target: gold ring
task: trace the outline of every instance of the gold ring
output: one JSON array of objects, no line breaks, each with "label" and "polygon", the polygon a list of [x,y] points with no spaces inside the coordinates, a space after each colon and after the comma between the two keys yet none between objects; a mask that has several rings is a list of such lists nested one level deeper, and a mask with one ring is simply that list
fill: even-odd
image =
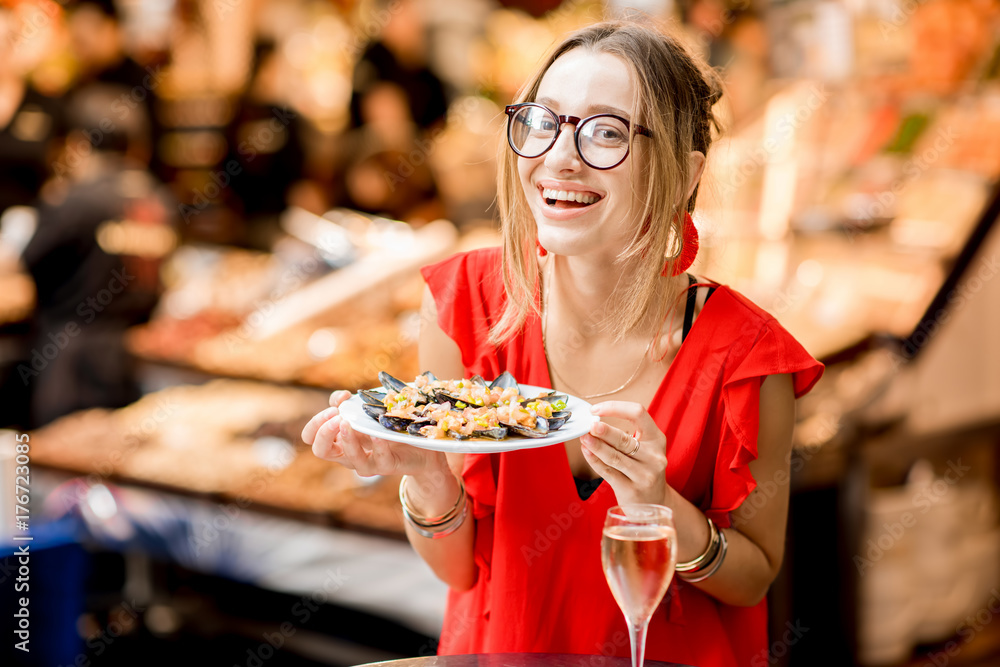
[{"label": "gold ring", "polygon": [[635,443],[635,445],[631,451],[626,454],[626,456],[631,457],[638,451],[639,447],[639,440],[633,436],[629,436]]}]

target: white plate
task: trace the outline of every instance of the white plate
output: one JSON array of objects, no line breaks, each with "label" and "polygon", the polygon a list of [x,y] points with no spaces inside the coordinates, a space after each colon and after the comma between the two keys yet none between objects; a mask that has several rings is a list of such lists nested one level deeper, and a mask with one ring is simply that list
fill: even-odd
[{"label": "white plate", "polygon": [[[600,419],[592,414],[590,403],[569,395],[566,409],[572,412],[570,419],[559,429],[542,438],[529,438],[521,436],[512,436],[500,441],[487,439],[467,440],[457,440],[449,438],[426,438],[393,431],[386,428],[363,412],[361,398],[356,393],[340,406],[340,413],[355,430],[375,437],[437,451],[460,453],[488,453],[512,451],[541,447],[565,442],[581,436],[589,431],[593,423]],[[522,383],[519,387],[521,395],[530,398],[551,390]]]}]

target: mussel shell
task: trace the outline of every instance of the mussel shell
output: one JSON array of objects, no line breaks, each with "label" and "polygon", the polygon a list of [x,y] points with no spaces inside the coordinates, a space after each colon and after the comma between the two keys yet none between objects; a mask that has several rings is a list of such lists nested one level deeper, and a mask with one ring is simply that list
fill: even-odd
[{"label": "mussel shell", "polygon": [[495,378],[493,382],[489,384],[490,390],[512,388],[519,389],[517,382],[513,375],[507,371],[505,371]]},{"label": "mussel shell", "polygon": [[474,436],[462,434],[450,429],[446,432],[449,437],[458,440],[467,440]]},{"label": "mussel shell", "polygon": [[407,386],[406,383],[396,378],[384,371],[380,371],[378,374],[378,378],[381,385],[389,391],[400,392]]},{"label": "mussel shell", "polygon": [[508,427],[502,426],[493,428],[487,429],[481,429],[473,431],[473,436],[479,438],[487,438],[497,440],[502,440],[508,436]]},{"label": "mussel shell", "polygon": [[384,414],[379,417],[379,423],[384,427],[390,430],[403,433],[407,433],[409,427],[415,420]]},{"label": "mussel shell", "polygon": [[363,403],[369,405],[381,406],[384,405],[385,392],[381,392],[376,390],[359,390],[358,394]]},{"label": "mussel shell", "polygon": [[420,431],[423,427],[436,424],[435,421],[428,419],[419,419],[411,422],[407,428],[406,431],[409,435],[421,437],[425,437]]},{"label": "mussel shell", "polygon": [[456,396],[440,390],[435,390],[431,398],[434,403],[441,404],[448,403],[454,406],[454,404],[461,400]]},{"label": "mussel shell", "polygon": [[573,413],[569,411],[560,411],[558,412],[554,412],[551,417],[547,419],[549,431],[553,431],[562,427],[568,420]]},{"label": "mussel shell", "polygon": [[433,382],[438,380],[438,379],[432,372],[428,371],[425,371],[419,375],[426,377],[429,382]]},{"label": "mussel shell", "polygon": [[384,405],[377,405],[366,403],[362,404],[362,408],[366,415],[377,421],[380,421],[381,416],[385,414],[387,409]]},{"label": "mussel shell", "polygon": [[485,387],[491,386],[486,381],[481,375],[476,374],[470,378],[470,382],[477,385]]},{"label": "mussel shell", "polygon": [[540,416],[536,418],[536,427],[532,428],[526,427],[519,424],[503,424],[511,431],[522,436],[532,438],[539,438],[546,437],[550,431],[547,419]]},{"label": "mussel shell", "polygon": [[563,401],[564,403],[568,403],[569,398],[567,394],[562,394],[551,391],[553,392],[543,393],[532,399],[527,399],[527,403],[533,400],[540,400],[552,403]]},{"label": "mussel shell", "polygon": [[445,392],[439,390],[435,392],[433,399],[434,402],[439,404],[448,403],[455,409],[459,410],[463,409],[457,404],[461,403],[467,407],[480,407],[478,404],[470,402],[459,397],[459,396]]}]

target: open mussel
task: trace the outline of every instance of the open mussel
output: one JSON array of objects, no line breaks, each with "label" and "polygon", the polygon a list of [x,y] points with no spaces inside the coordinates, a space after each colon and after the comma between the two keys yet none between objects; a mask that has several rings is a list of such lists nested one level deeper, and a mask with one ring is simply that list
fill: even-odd
[{"label": "open mussel", "polygon": [[383,406],[386,393],[375,390],[359,390],[358,394],[362,402],[367,405],[372,405]]},{"label": "open mussel", "polygon": [[550,430],[548,421],[545,417],[537,416],[534,428],[515,423],[502,424],[512,432],[518,435],[531,438],[542,438],[548,435]]},{"label": "open mussel", "polygon": [[562,427],[568,420],[572,414],[570,411],[559,411],[553,413],[551,417],[547,418],[548,426],[548,431],[555,431]]},{"label": "open mussel", "polygon": [[407,428],[406,432],[410,435],[415,436],[423,436],[421,429],[426,426],[432,426],[436,424],[435,421],[427,419],[418,419],[411,422]]},{"label": "open mussel", "polygon": [[502,440],[507,437],[509,430],[506,426],[498,426],[497,427],[484,429],[478,429],[473,432],[473,437],[480,438],[484,438],[496,440]]},{"label": "open mussel", "polygon": [[384,371],[380,371],[378,374],[379,381],[387,391],[397,392],[402,392],[407,387],[406,383],[396,378]]},{"label": "open mussel", "polygon": [[537,400],[545,401],[551,403],[557,403],[561,401],[564,405],[568,403],[569,395],[562,393],[558,393],[554,391],[544,393],[540,394],[534,398],[528,399],[525,402]]},{"label": "open mussel", "polygon": [[507,371],[505,371],[495,378],[493,382],[488,385],[491,390],[500,390],[510,388],[518,389],[518,383],[512,374]]},{"label": "open mussel", "polygon": [[409,426],[414,423],[414,420],[409,418],[395,416],[391,416],[387,414],[382,414],[378,419],[380,424],[387,429],[402,433],[408,433]]},{"label": "open mussel", "polygon": [[387,409],[382,403],[377,405],[373,404],[363,403],[362,408],[365,414],[377,421],[386,413]]}]

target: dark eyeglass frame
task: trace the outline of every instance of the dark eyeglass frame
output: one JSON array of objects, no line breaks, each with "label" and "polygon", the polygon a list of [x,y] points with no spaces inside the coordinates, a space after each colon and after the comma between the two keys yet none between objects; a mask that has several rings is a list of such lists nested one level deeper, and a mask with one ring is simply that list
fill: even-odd
[{"label": "dark eyeglass frame", "polygon": [[[631,140],[626,148],[626,152],[619,161],[612,165],[602,167],[592,164],[583,154],[580,144],[580,127],[593,119],[604,117],[613,118],[623,123],[630,134],[652,137],[652,132],[640,124],[633,124],[629,121],[617,115],[608,113],[597,114],[583,118],[566,115],[559,115],[547,107],[537,103],[520,103],[505,106],[505,113],[508,117],[507,128],[507,137],[509,146],[519,156],[531,159],[540,157],[548,152],[557,142],[564,124],[570,124],[574,126],[574,144],[581,160],[589,167],[599,170],[608,170],[617,167],[626,160],[631,150]],[[557,121],[556,129],[551,142],[547,148],[536,155],[527,155],[521,152],[515,147],[512,137],[512,121],[515,114],[522,109],[528,107],[535,107],[543,110]]]}]

